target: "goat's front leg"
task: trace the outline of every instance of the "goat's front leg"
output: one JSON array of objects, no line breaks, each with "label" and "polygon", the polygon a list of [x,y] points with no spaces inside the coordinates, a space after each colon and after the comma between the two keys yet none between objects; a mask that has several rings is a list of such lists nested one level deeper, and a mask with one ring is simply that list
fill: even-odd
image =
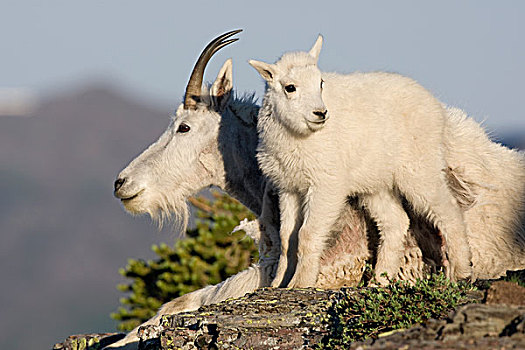
[{"label": "goat's front leg", "polygon": [[333,189],[321,188],[316,189],[312,187],[308,192],[305,199],[304,214],[304,220],[298,234],[297,263],[295,274],[287,287],[314,287],[319,273],[321,255],[325,248],[325,244],[330,233],[331,228],[339,217],[345,205],[347,196],[341,191],[334,191]]},{"label": "goat's front leg", "polygon": [[296,241],[296,236],[295,234],[301,221],[301,204],[300,197],[298,194],[290,192],[281,192],[279,195],[280,219],[280,229],[279,233],[280,237],[280,254],[279,261],[275,277],[272,283],[272,287],[286,286],[288,279],[295,266],[295,250],[296,249],[290,249],[290,242],[293,248],[294,248],[294,241]]}]

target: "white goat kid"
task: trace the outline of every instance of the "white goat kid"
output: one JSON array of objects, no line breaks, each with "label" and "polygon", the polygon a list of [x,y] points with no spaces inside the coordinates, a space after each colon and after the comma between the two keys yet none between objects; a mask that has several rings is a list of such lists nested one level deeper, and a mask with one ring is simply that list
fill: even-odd
[{"label": "white goat kid", "polygon": [[262,170],[280,190],[281,229],[281,254],[277,275],[272,285],[279,286],[292,268],[287,263],[288,242],[298,228],[297,267],[288,287],[306,287],[315,285],[319,268],[319,260],[329,232],[350,195],[357,195],[380,229],[381,239],[377,257],[376,274],[380,283],[387,283],[387,279],[379,275],[385,271],[390,279],[396,275],[401,265],[403,247],[410,221],[400,201],[403,195],[415,212],[427,217],[442,233],[447,241],[449,265],[446,273],[453,280],[471,277],[470,251],[462,212],[447,184],[445,154],[446,148],[444,135],[446,112],[439,101],[413,80],[396,74],[378,73],[340,75],[322,73],[316,65],[323,41],[320,35],[310,52],[287,53],[273,65],[251,60],[251,64],[267,82],[266,92],[259,115],[258,126],[260,140],[257,157]]}]

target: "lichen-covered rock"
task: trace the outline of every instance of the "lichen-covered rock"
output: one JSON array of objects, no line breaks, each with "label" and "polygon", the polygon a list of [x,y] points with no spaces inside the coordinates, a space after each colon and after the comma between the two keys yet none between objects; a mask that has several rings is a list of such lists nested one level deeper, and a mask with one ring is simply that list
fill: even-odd
[{"label": "lichen-covered rock", "polygon": [[371,350],[408,349],[470,349],[474,350],[511,349],[525,349],[525,307],[501,305],[469,304],[461,307],[446,320],[432,320],[423,325],[382,336],[375,340],[369,340],[349,345],[349,349]]},{"label": "lichen-covered rock", "polygon": [[115,342],[123,338],[125,335],[121,333],[95,333],[91,334],[74,335],[70,336],[62,343],[58,343],[54,345],[53,350],[97,350],[102,349],[106,346]]},{"label": "lichen-covered rock", "polygon": [[[309,349],[333,336],[329,315],[341,301],[344,296],[359,296],[362,289],[325,290],[313,289],[278,289],[266,288],[248,294],[241,298],[228,300],[218,304],[205,306],[193,312],[164,316],[158,325],[142,327],[139,332],[141,340],[137,345],[139,350],[205,349]],[[525,289],[514,283],[492,283],[487,293],[479,290],[468,292],[465,302],[491,301],[492,304],[468,304],[459,307],[445,319],[435,320],[404,330],[394,330],[379,335],[377,339],[343,344],[344,349],[468,349],[476,350],[489,349],[525,349],[525,306],[512,305],[502,296],[509,294],[511,299],[518,298]],[[64,343],[55,345],[54,350],[100,349],[118,339],[121,335],[113,334],[96,334],[68,337]],[[506,304],[495,304],[496,300]]]},{"label": "lichen-covered rock", "polygon": [[202,307],[196,312],[165,316],[161,322],[161,327],[155,326],[143,327],[139,332],[142,340],[139,349],[207,349],[211,348],[252,349],[298,349],[312,346],[321,340],[329,331],[325,318],[326,313],[338,292],[314,289],[272,289],[268,288],[251,293],[240,299],[228,300],[219,304]]},{"label": "lichen-covered rock", "polygon": [[440,339],[447,340],[456,340],[460,338],[498,337],[515,319],[525,316],[525,307],[513,307],[499,304],[495,305],[477,304],[471,304],[463,307],[456,311],[450,322],[446,324],[440,332]]}]

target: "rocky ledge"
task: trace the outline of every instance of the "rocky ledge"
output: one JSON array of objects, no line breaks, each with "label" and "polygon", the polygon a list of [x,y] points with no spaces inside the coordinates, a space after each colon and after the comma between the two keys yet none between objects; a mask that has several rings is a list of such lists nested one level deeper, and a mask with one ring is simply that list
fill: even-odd
[{"label": "rocky ledge", "polygon": [[[205,306],[194,312],[165,316],[157,326],[141,327],[139,349],[145,350],[192,349],[305,349],[313,347],[331,334],[330,323],[326,321],[332,305],[343,292],[312,289],[262,289],[241,298],[229,300],[215,305]],[[525,349],[525,288],[509,282],[495,282],[487,291],[471,293],[468,297],[467,304],[460,306],[445,319],[433,320],[409,329],[388,332],[375,339],[347,345],[351,349],[509,349]],[[71,336],[63,343],[55,345],[54,349],[72,350],[89,349],[100,349],[119,338],[118,334]]]}]

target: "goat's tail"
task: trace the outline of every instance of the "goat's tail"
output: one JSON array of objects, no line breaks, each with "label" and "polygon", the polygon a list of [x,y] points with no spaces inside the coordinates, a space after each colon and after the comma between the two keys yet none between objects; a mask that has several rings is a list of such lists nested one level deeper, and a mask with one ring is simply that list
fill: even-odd
[{"label": "goat's tail", "polygon": [[460,109],[447,107],[446,110],[448,114],[447,128],[445,132],[447,153],[446,158],[448,165],[446,171],[449,184],[458,202],[465,212],[465,218],[468,228],[469,241],[471,248],[474,273],[478,278],[496,278],[502,276],[509,270],[518,270],[525,269],[525,233],[524,229],[525,215],[525,153],[510,149],[498,143],[491,141],[483,128]]}]

